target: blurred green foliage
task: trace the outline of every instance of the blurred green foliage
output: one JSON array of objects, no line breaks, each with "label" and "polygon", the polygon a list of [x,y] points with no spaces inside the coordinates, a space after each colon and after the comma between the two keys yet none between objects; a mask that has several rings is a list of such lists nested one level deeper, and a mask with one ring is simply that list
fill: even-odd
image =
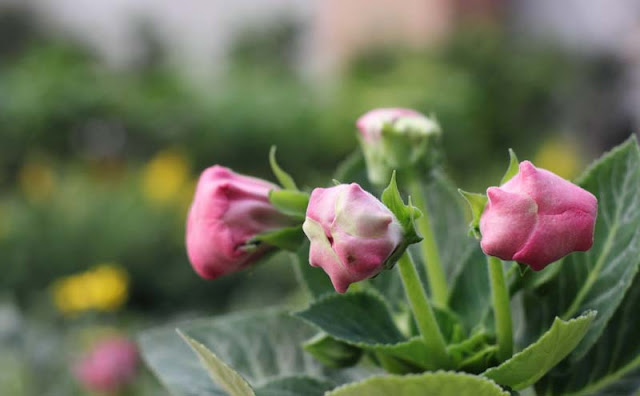
[{"label": "blurred green foliage", "polygon": [[[168,67],[151,40],[147,57],[138,68],[115,70],[106,66],[88,50],[37,35],[29,23],[12,18],[0,21],[0,256],[3,270],[0,280],[0,296],[11,295],[16,311],[28,310],[23,326],[31,331],[2,340],[0,366],[0,385],[15,386],[15,394],[70,394],[74,388],[64,360],[52,362],[62,351],[73,350],[76,326],[93,323],[95,318],[65,318],[55,312],[51,299],[51,284],[62,277],[108,261],[124,267],[130,278],[127,311],[108,315],[106,322],[133,329],[145,325],[122,317],[156,314],[184,315],[185,311],[205,310],[212,313],[279,302],[296,288],[286,255],[276,255],[271,261],[244,272],[210,282],[198,278],[188,264],[183,243],[185,211],[199,171],[215,162],[252,175],[273,179],[266,160],[270,145],[278,145],[278,161],[304,188],[329,183],[336,165],[356,148],[355,119],[374,107],[410,107],[436,116],[443,128],[448,171],[467,191],[498,181],[507,161],[507,148],[513,147],[521,158],[530,157],[545,135],[558,130],[571,110],[576,84],[589,85],[589,68],[575,66],[578,61],[548,47],[525,45],[497,28],[472,29],[455,35],[441,47],[423,51],[382,48],[359,55],[345,72],[329,83],[314,84],[295,74],[296,25],[281,24],[272,31],[250,31],[239,37],[228,72],[214,80],[194,82]],[[148,174],[166,151],[180,154],[185,163],[165,162],[154,177]],[[158,200],[167,184],[172,198]]]},{"label": "blurred green foliage", "polygon": [[[292,58],[288,50],[295,27],[285,27],[262,39],[276,57],[285,57],[262,68],[256,64],[269,54],[265,51],[257,53],[246,38],[238,46],[229,73],[204,88],[195,86],[160,62],[148,62],[137,70],[109,70],[88,52],[66,44],[35,40],[0,66],[0,201],[8,231],[0,240],[0,249],[6,269],[0,285],[22,299],[59,277],[109,259],[126,267],[132,276],[132,304],[148,308],[152,306],[204,306],[210,308],[212,298],[220,307],[235,278],[207,283],[198,279],[188,267],[182,242],[184,207],[153,207],[140,192],[139,168],[165,147],[177,147],[187,154],[192,169],[199,170],[218,162],[240,171],[272,179],[267,166],[268,147],[276,143],[280,162],[305,186],[327,183],[336,164],[356,147],[354,119],[373,107],[404,106],[435,114],[443,127],[448,168],[463,185],[481,186],[501,174],[508,147],[514,147],[525,159],[544,134],[556,127],[575,69],[571,60],[549,49],[523,46],[498,30],[477,30],[457,35],[441,48],[422,52],[382,49],[361,55],[330,89],[310,84],[290,72]],[[19,189],[21,170],[36,158],[45,158],[55,175],[51,194],[38,204],[25,199],[24,187]]]}]

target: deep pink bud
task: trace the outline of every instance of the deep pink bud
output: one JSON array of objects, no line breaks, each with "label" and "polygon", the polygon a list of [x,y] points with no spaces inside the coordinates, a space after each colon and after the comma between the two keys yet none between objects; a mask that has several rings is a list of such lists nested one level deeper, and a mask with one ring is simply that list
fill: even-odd
[{"label": "deep pink bud", "polygon": [[77,379],[87,390],[99,392],[114,392],[131,383],[134,379],[136,374],[139,361],[138,350],[134,343],[123,337],[116,337],[103,340],[96,345],[90,352],[76,363],[73,368],[74,375]]},{"label": "deep pink bud", "polygon": [[243,247],[251,238],[260,233],[290,225],[291,219],[278,212],[268,200],[269,190],[280,189],[276,185],[260,179],[237,174],[227,168],[216,165],[207,169],[201,174],[187,220],[186,241],[187,252],[191,263],[196,272],[205,279],[211,279],[240,270],[260,258],[270,247],[263,245],[252,251],[245,251]]},{"label": "deep pink bud", "polygon": [[520,164],[518,174],[501,187],[491,187],[487,189],[488,202],[480,220],[480,230],[482,235],[481,246],[486,254],[506,260],[513,260],[527,264],[537,271],[572,252],[589,250],[593,243],[594,228],[597,214],[597,199],[589,192],[547,170],[536,168],[527,160]]},{"label": "deep pink bud", "polygon": [[312,192],[306,214],[303,230],[311,242],[309,256],[310,264],[315,267],[321,267],[329,276],[336,290],[340,293],[344,293],[350,284],[375,276],[383,269],[385,262],[403,240],[403,230],[397,219],[388,208],[372,195],[354,183],[349,185],[344,184],[329,188],[316,188]]}]

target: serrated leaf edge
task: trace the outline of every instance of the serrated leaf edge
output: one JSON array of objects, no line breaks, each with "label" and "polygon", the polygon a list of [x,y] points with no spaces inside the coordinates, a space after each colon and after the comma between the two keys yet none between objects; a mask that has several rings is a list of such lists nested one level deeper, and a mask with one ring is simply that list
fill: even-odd
[{"label": "serrated leaf edge", "polygon": [[[568,325],[573,322],[585,320],[589,320],[589,325],[597,315],[597,311],[593,310],[587,310],[577,317],[569,320],[564,320],[556,316],[551,327],[537,340],[529,345],[527,347],[515,354],[508,360],[495,367],[491,367],[479,375],[484,376],[490,373],[500,369],[505,366],[516,357],[526,353],[535,347],[538,342],[547,334],[549,333],[558,320],[561,324]],[[517,384],[512,386],[517,390],[521,388]],[[571,351],[564,357],[566,358],[571,352]],[[578,346],[579,342],[575,345]],[[554,367],[552,367],[548,370],[550,370]]]},{"label": "serrated leaf edge", "polygon": [[490,386],[494,386],[503,396],[509,396],[509,393],[505,391],[494,381],[488,378],[463,372],[440,370],[416,374],[398,375],[373,376],[363,380],[342,385],[326,393],[325,396],[331,396],[335,394],[334,392],[346,390],[362,385],[368,381],[376,379],[398,379],[418,377],[423,377],[434,376],[442,374],[452,374],[458,376],[462,376],[476,378]]},{"label": "serrated leaf edge", "polygon": [[599,167],[601,164],[610,160],[610,158],[616,155],[620,152],[629,149],[629,145],[634,147],[636,151],[640,151],[640,147],[638,145],[638,140],[635,134],[633,134],[622,143],[616,146],[601,156],[590,164],[574,181],[575,184],[582,185],[589,177],[595,168]]}]

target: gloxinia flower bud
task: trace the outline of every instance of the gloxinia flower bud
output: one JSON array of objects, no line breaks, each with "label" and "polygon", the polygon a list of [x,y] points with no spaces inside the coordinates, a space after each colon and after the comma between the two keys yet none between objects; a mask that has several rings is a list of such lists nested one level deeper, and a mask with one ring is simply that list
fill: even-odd
[{"label": "gloxinia flower bud", "polygon": [[441,131],[437,122],[411,109],[397,108],[383,108],[370,111],[359,118],[356,124],[361,136],[360,140],[367,165],[368,175],[371,182],[377,185],[382,185],[388,182],[392,170],[412,166],[425,155],[431,139],[440,135]]},{"label": "gloxinia flower bud", "polygon": [[310,264],[315,267],[321,267],[329,276],[336,291],[343,294],[350,284],[372,277],[384,269],[386,261],[403,240],[403,230],[399,222],[389,209],[372,195],[364,190],[356,183],[348,185],[344,184],[329,188],[317,188],[312,191],[303,226],[303,230],[311,242],[309,257]]},{"label": "gloxinia flower bud", "polygon": [[270,190],[280,189],[276,185],[260,179],[237,174],[227,168],[216,165],[207,169],[201,174],[187,219],[186,240],[187,252],[191,263],[196,272],[205,279],[211,279],[240,270],[254,262],[266,253],[271,248],[263,244],[252,250],[244,249],[246,243],[257,234],[291,225],[291,219],[277,210],[269,201],[268,196]]},{"label": "gloxinia flower bud", "polygon": [[593,243],[594,228],[597,214],[597,199],[589,192],[547,170],[536,168],[528,160],[519,164],[519,172],[510,180],[500,187],[491,187],[487,189],[488,202],[480,220],[481,242],[482,250],[488,255],[495,256],[505,260],[514,260],[528,265],[535,271],[541,270],[549,264],[575,251],[585,251],[590,249]]},{"label": "gloxinia flower bud", "polygon": [[98,392],[115,392],[132,382],[135,377],[139,360],[137,347],[134,343],[123,337],[117,337],[104,340],[100,342],[85,356],[76,363],[73,368],[73,372],[78,381],[88,390]]}]

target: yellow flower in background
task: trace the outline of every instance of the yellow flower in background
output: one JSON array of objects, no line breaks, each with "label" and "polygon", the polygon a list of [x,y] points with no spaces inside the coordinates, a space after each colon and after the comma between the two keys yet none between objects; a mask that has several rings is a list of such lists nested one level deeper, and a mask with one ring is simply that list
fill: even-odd
[{"label": "yellow flower in background", "polygon": [[181,151],[175,148],[171,148],[158,152],[143,169],[143,191],[146,198],[153,203],[158,204],[165,204],[179,202],[181,198],[181,193],[190,180],[190,167],[186,157]]},{"label": "yellow flower in background", "polygon": [[539,149],[533,160],[536,166],[549,170],[566,179],[573,179],[578,173],[581,167],[583,160],[577,145],[569,140],[558,136],[554,136],[543,143]]},{"label": "yellow flower in background", "polygon": [[55,178],[53,170],[48,166],[39,162],[26,162],[18,174],[19,184],[22,192],[29,201],[34,202],[46,200],[50,196],[53,191],[55,182]]},{"label": "yellow flower in background", "polygon": [[104,312],[114,311],[121,307],[126,301],[128,296],[129,282],[128,274],[118,266],[111,264],[102,264],[90,270],[62,278],[54,283],[52,289],[55,306],[64,314],[77,314],[89,310],[106,311]]}]

